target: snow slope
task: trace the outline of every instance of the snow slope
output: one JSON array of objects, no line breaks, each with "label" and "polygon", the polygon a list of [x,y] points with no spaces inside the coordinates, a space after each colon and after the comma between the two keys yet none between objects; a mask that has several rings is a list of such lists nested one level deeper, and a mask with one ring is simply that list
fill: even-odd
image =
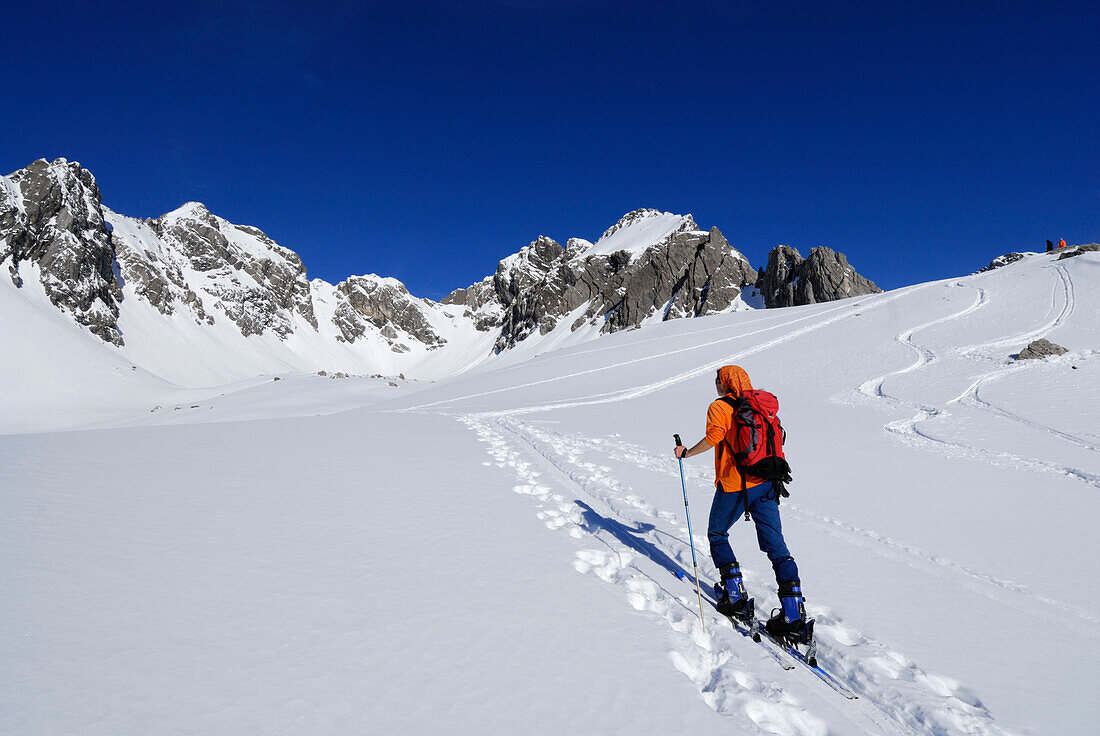
[{"label": "snow slope", "polygon": [[575,258],[581,259],[594,255],[610,255],[618,251],[625,251],[636,257],[653,244],[661,241],[675,232],[686,230],[695,230],[695,224],[690,215],[684,216],[652,210],[639,210],[627,215],[600,237],[596,243],[580,251]]},{"label": "snow slope", "polygon": [[[1099,711],[1091,682],[1100,596],[1088,582],[1100,549],[1092,525],[1100,509],[1100,398],[1099,253],[1062,261],[1038,254],[996,271],[841,302],[662,323],[532,355],[495,360],[454,378],[419,385],[289,374],[236,385],[166,413],[181,390],[60,341],[55,348],[87,362],[67,373],[74,390],[25,426],[10,416],[0,437],[0,554],[7,563],[0,569],[0,733],[458,733],[1091,734]],[[800,668],[788,672],[709,609],[700,623],[672,433],[698,440],[718,365],[744,365],[756,385],[778,393],[795,479],[782,516],[821,641],[820,660],[860,694],[847,702]],[[705,524],[712,486],[709,454],[684,463],[704,586],[717,579],[706,553]],[[765,612],[777,603],[768,562],[741,521],[731,533],[750,589]],[[1063,357],[1016,363],[1009,357],[1040,335],[1071,349]],[[3,326],[3,355],[34,338]],[[97,384],[110,396],[133,396],[117,406],[95,398]],[[19,386],[4,384],[4,404],[18,400]],[[32,433],[44,425],[85,429]]]}]

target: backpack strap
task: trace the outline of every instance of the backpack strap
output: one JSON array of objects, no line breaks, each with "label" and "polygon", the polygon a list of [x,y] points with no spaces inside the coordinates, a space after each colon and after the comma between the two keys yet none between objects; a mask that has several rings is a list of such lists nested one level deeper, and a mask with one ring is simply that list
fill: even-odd
[{"label": "backpack strap", "polygon": [[[738,467],[739,475],[741,479],[741,487],[742,497],[745,507],[745,521],[751,520],[747,495],[747,482],[737,458],[737,454],[726,438],[723,438],[723,443],[729,447],[734,463]],[[718,399],[729,405],[733,411],[731,415],[731,420],[736,423],[736,417],[739,404],[742,400],[732,398],[726,394]]]}]

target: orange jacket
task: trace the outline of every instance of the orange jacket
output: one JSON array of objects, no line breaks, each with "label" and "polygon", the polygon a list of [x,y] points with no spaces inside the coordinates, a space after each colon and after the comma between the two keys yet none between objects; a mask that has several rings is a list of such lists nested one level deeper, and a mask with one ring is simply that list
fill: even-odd
[{"label": "orange jacket", "polygon": [[[715,449],[715,487],[725,492],[739,492],[742,488],[742,475],[738,470],[728,443],[724,441],[733,423],[733,407],[719,399],[710,404],[707,414],[706,439]],[[747,373],[738,366],[726,366],[719,370],[718,378],[730,391],[727,395],[736,398],[740,396],[743,390],[753,390]],[[756,486],[766,481],[747,474],[744,479],[745,488]]]},{"label": "orange jacket", "polygon": [[1065,240],[1060,238],[1058,246],[1060,248],[1065,248],[1067,245]]}]

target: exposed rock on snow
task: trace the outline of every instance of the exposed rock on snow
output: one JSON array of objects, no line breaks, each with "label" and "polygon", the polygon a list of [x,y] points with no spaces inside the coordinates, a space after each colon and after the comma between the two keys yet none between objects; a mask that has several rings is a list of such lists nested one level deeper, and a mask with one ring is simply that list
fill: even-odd
[{"label": "exposed rock on snow", "polygon": [[[131,324],[148,352],[158,350],[154,336],[169,331],[180,346],[195,346],[209,337],[207,350],[240,338],[265,337],[249,349],[286,367],[287,356],[303,350],[332,357],[342,366],[361,371],[413,367],[430,352],[453,342],[464,365],[505,349],[562,326],[565,335],[587,325],[594,332],[610,332],[638,327],[648,321],[692,317],[748,308],[741,291],[757,281],[757,273],[716,227],[702,232],[692,217],[645,208],[626,214],[594,243],[577,237],[562,244],[542,236],[499,263],[494,275],[449,295],[440,304],[411,295],[398,280],[371,275],[352,277],[334,286],[321,280],[309,281],[301,258],[256,228],[233,224],[194,201],[156,219],[132,219],[104,208],[93,176],[78,164],[59,159],[51,163],[41,160],[0,180],[0,258],[17,287],[28,274],[40,279],[48,299],[104,340],[122,347],[124,330]],[[768,307],[822,301],[879,290],[852,270],[842,255],[817,247],[804,262],[795,250],[780,246],[760,274],[772,288],[764,290]],[[395,364],[393,356],[412,353]]]},{"label": "exposed rock on snow", "polygon": [[992,260],[990,264],[977,271],[980,273],[986,272],[1012,264],[1026,258],[1026,254],[1016,252],[1012,252],[999,256]]},{"label": "exposed rock on snow", "polygon": [[424,302],[410,295],[404,285],[397,280],[371,275],[351,278],[337,285],[336,290],[345,300],[337,307],[335,321],[341,332],[343,339],[351,343],[366,332],[367,324],[374,325],[389,342],[392,351],[403,352],[409,348],[398,341],[399,334],[396,328],[432,348],[441,346],[447,342],[433,330],[424,312]]},{"label": "exposed rock on snow", "polygon": [[[701,233],[690,215],[682,216],[641,209],[625,216],[595,243],[572,238],[564,248],[551,238],[541,237],[500,263],[494,278],[450,294],[443,303],[463,304],[471,315],[496,300],[500,306],[500,330],[495,349],[505,350],[535,333],[545,334],[556,328],[562,318],[582,308],[584,312],[569,325],[572,331],[587,323],[600,324],[603,333],[634,327],[651,318],[668,319],[723,312],[745,305],[738,301],[742,287],[754,283],[756,275],[746,259],[729,244],[717,228]],[[660,240],[646,242],[657,233]],[[497,326],[485,318],[483,325]]]},{"label": "exposed rock on snow", "polygon": [[205,277],[199,280],[202,290],[211,296],[215,305],[238,326],[243,336],[257,335],[269,330],[283,338],[293,332],[293,315],[298,314],[309,324],[316,327],[306,270],[297,254],[278,245],[257,228],[235,225],[213,215],[200,203],[189,203],[151,223],[152,230],[158,235],[169,253],[183,255],[190,270]]},{"label": "exposed rock on snow", "polygon": [[119,345],[124,343],[117,326],[121,291],[114,274],[115,255],[110,235],[105,227],[99,191],[92,173],[60,157],[52,162],[39,160],[7,177],[8,184],[0,188],[0,262],[9,261],[9,275],[18,287],[22,284],[21,263],[34,263],[39,267],[41,283],[52,303],[72,315],[75,320],[106,341]]},{"label": "exposed rock on snow", "polygon": [[1080,245],[1072,247],[1072,249],[1068,249],[1059,256],[1058,260],[1062,260],[1074,257],[1079,256],[1086,252],[1091,252],[1100,251],[1100,244],[1091,243],[1093,244]]},{"label": "exposed rock on snow", "polygon": [[1016,360],[1039,359],[1054,355],[1062,355],[1070,352],[1065,348],[1051,342],[1045,339],[1039,339],[1032,342],[1022,351],[1016,356]]},{"label": "exposed rock on snow", "polygon": [[779,245],[770,252],[766,268],[760,269],[757,285],[768,308],[803,305],[836,300],[861,295],[882,292],[874,283],[860,275],[851,267],[843,254],[823,246],[812,248],[808,258],[803,259],[798,251],[790,246]]}]

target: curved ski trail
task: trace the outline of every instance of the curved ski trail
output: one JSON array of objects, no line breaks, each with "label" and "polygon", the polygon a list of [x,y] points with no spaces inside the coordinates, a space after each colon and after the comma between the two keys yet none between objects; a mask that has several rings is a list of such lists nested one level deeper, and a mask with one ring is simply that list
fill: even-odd
[{"label": "curved ski trail", "polygon": [[[955,681],[927,673],[906,656],[848,626],[831,611],[810,606],[822,644],[818,660],[860,694],[860,701],[845,701],[822,689],[814,677],[800,668],[787,672],[778,668],[764,650],[738,634],[707,604],[705,632],[700,624],[682,508],[676,513],[655,507],[620,481],[601,457],[612,463],[623,460],[670,475],[676,475],[669,457],[662,460],[615,437],[591,438],[559,432],[547,425],[496,414],[468,414],[460,417],[488,446],[495,463],[514,472],[519,482],[513,490],[537,499],[536,515],[549,528],[563,531],[582,544],[573,559],[574,569],[620,587],[630,607],[647,613],[667,628],[675,645],[670,655],[673,665],[696,683],[705,702],[717,711],[767,732],[815,735],[829,729],[819,717],[842,720],[869,734],[1005,734],[973,694]],[[704,590],[718,577],[708,557],[706,538],[696,530],[695,543]],[[775,582],[768,576],[746,569],[746,583],[754,592],[771,591]],[[684,581],[673,573],[684,572]]]},{"label": "curved ski trail", "polygon": [[[997,465],[1008,463],[1037,472],[1049,472],[1075,479],[1100,489],[1100,474],[1073,464],[1053,462],[1004,450],[985,448],[940,437],[919,426],[936,420],[946,420],[952,415],[947,406],[957,404],[972,407],[1063,438],[1090,451],[1097,451],[1097,445],[1087,440],[998,408],[980,399],[978,395],[980,388],[1005,377],[1030,368],[1028,362],[1005,366],[1002,360],[996,369],[986,372],[975,379],[958,395],[941,406],[933,406],[907,399],[886,390],[885,385],[891,379],[925,369],[943,360],[931,347],[917,342],[913,337],[928,328],[963,319],[988,305],[988,294],[979,287],[964,287],[976,289],[975,301],[959,311],[904,330],[893,339],[918,354],[914,362],[904,367],[865,381],[857,389],[858,395],[889,406],[915,412],[912,416],[887,423],[883,428],[908,444],[924,447]],[[1073,282],[1064,266],[1055,265],[1051,267],[1059,278],[1061,289],[1052,293],[1052,317],[1040,326],[955,350],[955,354],[963,358],[990,354],[998,350],[1022,344],[1064,324],[1073,313],[1076,302]]]}]

